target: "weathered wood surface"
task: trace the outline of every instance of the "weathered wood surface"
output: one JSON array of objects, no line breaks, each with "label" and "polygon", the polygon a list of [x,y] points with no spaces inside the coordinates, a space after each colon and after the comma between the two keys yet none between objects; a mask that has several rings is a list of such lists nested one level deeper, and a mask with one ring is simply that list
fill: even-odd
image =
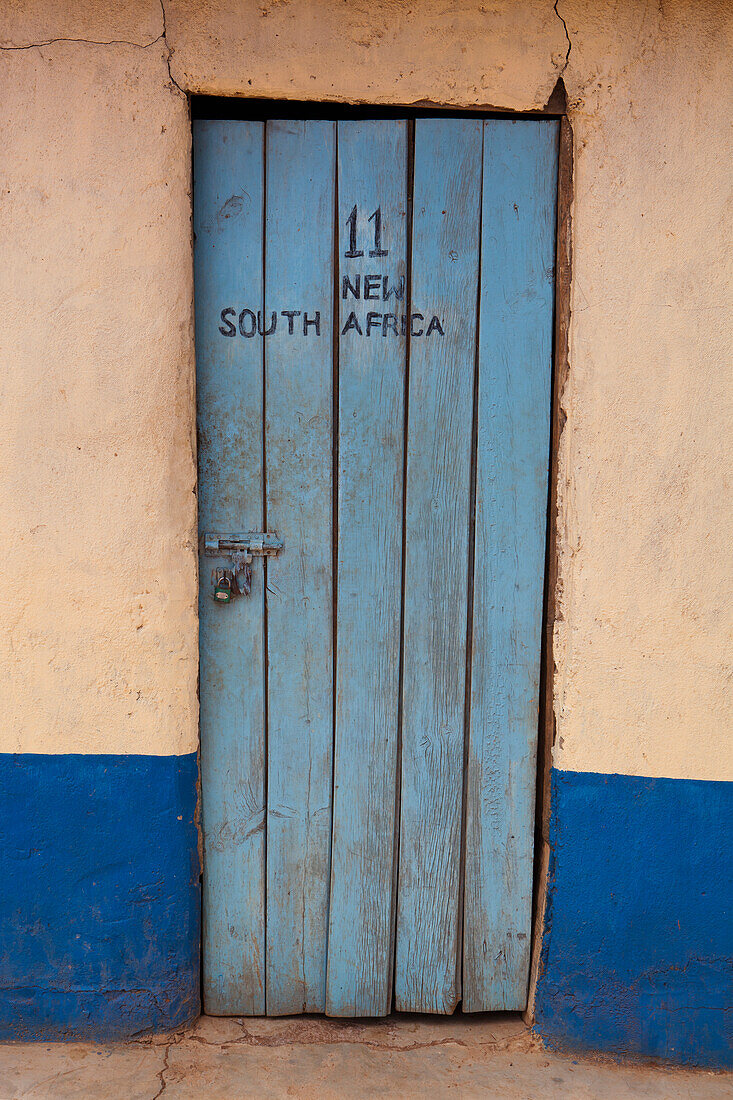
[{"label": "weathered wood surface", "polygon": [[293,320],[293,334],[282,328],[265,339],[266,417],[266,498],[268,523],[285,543],[281,555],[267,564],[268,687],[267,936],[267,1012],[271,1015],[325,1011],[325,999],[333,743],[332,463],[333,233],[335,170],[335,123],[326,121],[268,121],[266,148],[266,248],[264,332],[272,326],[272,310],[283,327],[282,309],[302,310]]},{"label": "weathered wood surface", "polygon": [[407,458],[402,781],[395,980],[396,1008],[407,1011],[452,1012],[459,998],[459,899],[464,751],[464,728],[470,508],[470,478],[480,221],[482,125],[478,120],[418,119],[415,128],[412,270],[414,312],[438,315],[445,333],[413,338],[410,345],[408,454]]},{"label": "weathered wood surface", "polygon": [[[336,207],[336,124],[332,122],[197,122],[194,128],[196,309],[201,531],[276,530],[286,547],[270,564],[266,595],[261,561],[254,562],[252,595],[218,607],[210,597],[212,558],[201,558],[201,701],[204,855],[204,1004],[214,1014],[327,1012],[333,1015],[379,1015],[390,1010],[392,948],[396,1007],[413,1011],[451,1012],[461,996],[461,922],[463,901],[463,1007],[469,1011],[524,1007],[530,940],[533,808],[549,439],[554,234],[558,125],[551,121],[420,119],[415,127],[412,303],[396,295],[407,266],[407,125],[401,121],[339,122],[338,212]],[[405,514],[402,758],[398,760],[405,377],[410,346]],[[468,575],[471,522],[471,450],[476,365],[478,369],[474,577]],[[333,449],[338,454],[337,605],[333,641]],[[467,653],[472,653],[468,724],[465,712]],[[398,891],[394,890],[396,820],[399,824]],[[465,809],[465,884],[462,880],[461,834]],[[340,385],[335,391],[333,350],[338,345]],[[475,329],[480,256],[480,331]],[[334,279],[340,314],[334,335]],[[332,431],[336,393],[339,435]]]},{"label": "weathered wood surface", "polygon": [[530,951],[534,806],[549,448],[555,211],[557,172],[558,124],[553,121],[485,121],[484,136],[483,227],[480,315],[473,636],[467,797],[463,981],[463,1010],[522,1010],[526,1003]]},{"label": "weathered wood surface", "polygon": [[[338,290],[341,332],[353,311],[365,334],[367,312],[381,313],[381,326],[368,337],[351,328],[339,340],[338,584],[334,809],[327,994],[327,1013],[338,1016],[382,1016],[390,1010],[395,815],[399,689],[404,405],[406,338],[401,332],[401,318],[406,308],[407,124],[403,121],[340,121],[338,129]],[[346,258],[350,245],[349,217],[356,206],[357,257]],[[380,210],[381,248],[375,249],[375,210]],[[370,300],[364,300],[366,276],[374,276],[368,291]]]},{"label": "weathered wood surface", "polygon": [[[255,563],[251,597],[222,606],[213,603],[210,573],[217,560],[200,557],[200,681],[202,798],[204,847],[203,876],[203,1008],[210,1014],[262,1014],[265,1010],[264,666],[263,577],[261,563]],[[262,460],[262,342],[221,335],[221,309],[239,306],[235,296],[246,288],[249,299],[259,302],[262,296],[263,163],[263,124],[255,122],[196,121],[194,125],[196,333],[200,531],[261,530],[263,521]]]}]

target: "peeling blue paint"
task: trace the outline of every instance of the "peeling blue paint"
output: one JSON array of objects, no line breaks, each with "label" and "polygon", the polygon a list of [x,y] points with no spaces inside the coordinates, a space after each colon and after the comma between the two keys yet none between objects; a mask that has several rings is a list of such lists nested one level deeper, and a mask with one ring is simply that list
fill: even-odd
[{"label": "peeling blue paint", "polygon": [[733,1066],[733,783],[553,771],[550,874],[541,966],[536,1005],[536,1028],[552,1048],[639,1055],[713,1068]]},{"label": "peeling blue paint", "polygon": [[197,755],[178,756],[0,754],[0,1039],[120,1038],[175,1027],[197,1015],[199,1008],[200,894],[196,825]]}]

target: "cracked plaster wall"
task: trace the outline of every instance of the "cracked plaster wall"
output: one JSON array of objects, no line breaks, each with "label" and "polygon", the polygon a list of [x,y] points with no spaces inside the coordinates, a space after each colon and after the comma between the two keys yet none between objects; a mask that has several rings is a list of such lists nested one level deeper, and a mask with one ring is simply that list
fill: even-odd
[{"label": "cracked plaster wall", "polygon": [[730,144],[732,11],[725,2],[669,0],[657,3],[514,0],[480,3],[313,0],[165,0],[165,14],[158,0],[23,0],[0,12],[2,215],[3,264],[0,327],[4,364],[0,642],[6,678],[2,751],[183,753],[197,742],[197,667],[189,120],[184,92],[400,103],[427,102],[524,110],[542,108],[562,72],[575,136],[574,251],[569,375],[562,401],[567,420],[561,442],[555,765],[559,768],[701,778],[733,778],[729,688],[730,588],[726,563],[733,534],[726,496],[730,466]]}]

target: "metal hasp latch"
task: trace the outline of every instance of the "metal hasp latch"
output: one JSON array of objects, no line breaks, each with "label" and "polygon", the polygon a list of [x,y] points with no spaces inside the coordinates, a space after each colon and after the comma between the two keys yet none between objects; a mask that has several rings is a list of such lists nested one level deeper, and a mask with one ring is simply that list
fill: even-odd
[{"label": "metal hasp latch", "polygon": [[249,595],[251,591],[252,575],[251,561],[255,555],[263,557],[276,556],[283,547],[283,543],[273,534],[266,532],[253,532],[233,535],[205,534],[203,538],[205,554],[210,557],[229,558],[233,568],[217,566],[212,570],[213,598],[217,603],[229,603],[235,595]]}]

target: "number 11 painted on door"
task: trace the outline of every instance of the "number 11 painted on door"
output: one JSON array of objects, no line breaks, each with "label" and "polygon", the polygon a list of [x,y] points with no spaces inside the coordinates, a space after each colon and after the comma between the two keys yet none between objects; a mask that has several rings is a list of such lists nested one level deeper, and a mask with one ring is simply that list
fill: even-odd
[{"label": "number 11 painted on door", "polygon": [[[352,209],[346,223],[349,227],[349,248],[344,254],[345,258],[358,258],[364,255],[363,250],[357,249],[357,205],[355,204]],[[368,222],[374,221],[374,249],[369,250],[369,257],[379,257],[388,255],[388,250],[382,249],[381,244],[382,229],[381,212],[381,206],[377,208],[369,217]]]}]

